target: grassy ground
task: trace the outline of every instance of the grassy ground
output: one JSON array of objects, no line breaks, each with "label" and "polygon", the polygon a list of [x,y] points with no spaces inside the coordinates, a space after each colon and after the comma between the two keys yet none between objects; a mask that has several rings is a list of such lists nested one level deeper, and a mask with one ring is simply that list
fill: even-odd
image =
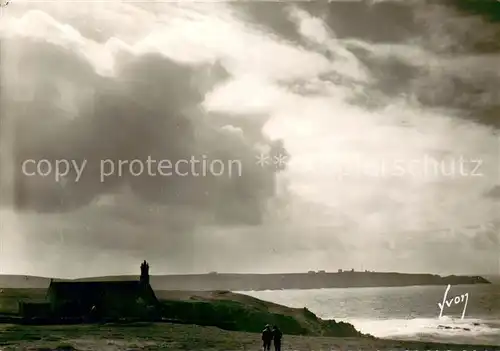
[{"label": "grassy ground", "polygon": [[[49,326],[36,326],[0,324],[0,351],[21,350],[41,351],[56,350],[106,351],[159,350],[210,350],[214,351],[261,350],[260,334],[254,333],[227,331],[214,327],[160,323],[137,323],[135,324],[108,324]],[[346,338],[310,337],[285,335],[282,351],[325,351],[340,350],[344,351],[385,350],[475,350],[500,351],[500,347],[452,345],[382,340],[362,337]],[[159,299],[221,301],[228,299],[246,304],[251,302],[254,308],[265,308],[270,312],[282,312],[283,306],[252,299],[242,295],[182,292],[157,292]],[[17,314],[19,300],[37,301],[45,297],[46,289],[2,289],[0,293],[0,314]]]},{"label": "grassy ground", "polygon": [[[172,320],[183,321],[187,324],[196,324],[206,326],[214,326],[233,331],[260,332],[265,324],[277,324],[285,334],[296,335],[350,337],[363,336],[352,325],[333,321],[323,321],[306,309],[292,308],[257,299],[246,295],[237,294],[225,291],[200,292],[180,291],[173,292],[165,291],[157,291],[156,295],[163,304],[158,310],[164,318]],[[18,314],[18,301],[39,301],[44,299],[46,291],[42,289],[3,289],[0,295],[0,316]],[[125,306],[128,302],[120,302],[120,294],[116,293],[113,297],[116,301],[118,306]],[[13,321],[4,319],[3,322],[14,323]]]},{"label": "grassy ground", "polygon": [[[203,327],[191,325],[181,325],[161,323],[157,324],[142,323],[126,325],[85,325],[63,326],[38,326],[0,325],[0,350],[30,350],[34,351],[63,350],[107,351],[158,350],[211,350],[215,351],[260,350],[260,335],[255,333],[231,332],[212,327]],[[363,350],[477,350],[500,350],[500,347],[452,345],[384,340],[365,338],[336,338],[289,336],[285,335],[283,341],[283,351],[289,351],[296,350],[300,351]]]}]

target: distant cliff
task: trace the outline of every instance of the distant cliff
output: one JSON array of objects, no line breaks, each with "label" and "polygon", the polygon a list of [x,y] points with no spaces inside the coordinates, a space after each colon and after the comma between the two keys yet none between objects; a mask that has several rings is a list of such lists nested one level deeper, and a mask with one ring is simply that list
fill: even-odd
[{"label": "distant cliff", "polygon": [[[220,290],[241,291],[264,290],[333,288],[410,286],[423,285],[447,285],[492,284],[486,279],[479,276],[448,276],[442,277],[438,275],[372,272],[352,272],[348,271],[332,273],[319,271],[321,272],[276,274],[231,274],[221,273],[182,275],[158,275],[150,277],[152,287],[156,290],[190,290],[201,291]],[[47,288],[50,282],[50,278],[26,276],[0,275],[0,288]],[[92,278],[76,279],[82,281],[88,280],[97,281],[132,280],[138,279],[138,276],[110,276]]]},{"label": "distant cliff", "polygon": [[[424,274],[389,273],[375,272],[356,272],[346,271],[337,273],[321,272],[278,274],[230,274],[218,273],[190,275],[173,275],[151,276],[151,284],[155,290],[222,290],[241,291],[264,290],[299,289],[338,288],[371,287],[384,287],[430,285],[449,285],[492,284],[481,276],[448,276],[442,277],[438,275]],[[89,278],[89,280],[101,279],[106,280],[124,280],[125,276]]]}]

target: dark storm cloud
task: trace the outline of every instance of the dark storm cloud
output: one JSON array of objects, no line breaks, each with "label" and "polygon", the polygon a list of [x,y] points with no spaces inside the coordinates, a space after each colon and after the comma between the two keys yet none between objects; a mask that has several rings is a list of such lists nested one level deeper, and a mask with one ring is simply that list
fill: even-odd
[{"label": "dark storm cloud", "polygon": [[[326,2],[315,1],[293,4],[297,7],[324,21],[335,33],[338,38],[357,38],[371,42],[400,42],[415,34],[419,26],[415,23],[411,5],[400,2],[385,2],[370,4],[361,1],[345,2],[340,1]],[[288,15],[291,7],[279,2],[249,3],[237,3],[232,5],[251,18],[259,25],[263,26],[291,41],[299,43],[305,43],[296,26],[290,19]]]},{"label": "dark storm cloud", "polygon": [[337,38],[358,38],[370,42],[380,43],[401,42],[416,34],[419,28],[415,22],[413,16],[412,5],[404,2],[383,2],[371,4],[364,2],[335,2],[325,3],[318,2],[313,4],[307,3],[301,5],[304,9],[310,11],[312,15],[323,18],[330,28],[335,31]]},{"label": "dark storm cloud", "polygon": [[486,194],[486,196],[492,198],[496,199],[500,199],[500,185],[499,185],[492,187]]},{"label": "dark storm cloud", "polygon": [[496,0],[484,0],[480,1],[472,0],[449,0],[448,3],[454,6],[465,13],[479,15],[488,20],[494,22],[500,22],[500,3]]},{"label": "dark storm cloud", "polygon": [[288,15],[288,11],[291,7],[279,2],[267,2],[263,3],[255,2],[244,2],[240,3],[234,3],[233,6],[240,12],[241,16],[245,17],[256,26],[259,26],[272,32],[279,34],[281,38],[296,43],[304,43],[303,39],[298,30],[296,24],[291,21]]},{"label": "dark storm cloud", "polygon": [[[260,224],[266,198],[274,194],[275,169],[261,167],[255,163],[256,152],[252,143],[245,140],[245,124],[238,126],[243,132],[243,137],[206,123],[205,113],[199,107],[207,91],[200,91],[198,81],[204,68],[193,68],[179,64],[159,55],[152,54],[139,57],[127,57],[120,61],[116,78],[108,78],[97,75],[89,64],[72,52],[48,44],[19,41],[7,43],[11,54],[15,51],[23,78],[35,93],[32,99],[27,98],[23,103],[11,103],[7,108],[15,123],[15,162],[17,173],[14,189],[15,207],[19,210],[33,210],[39,212],[53,212],[70,211],[88,204],[100,195],[112,192],[127,183],[135,195],[146,204],[180,206],[210,213],[219,223]],[[204,156],[209,160],[240,161],[242,165],[241,177],[234,167],[232,177],[225,175],[189,176],[152,176],[145,172],[140,176],[135,177],[127,173],[107,177],[103,183],[100,178],[101,161],[107,159],[116,161],[137,159],[146,162],[148,156],[154,160],[189,160],[192,156],[199,160]],[[21,173],[21,164],[26,159],[55,161],[61,159],[87,163],[80,180],[75,182],[76,172],[69,174],[65,182],[57,182],[51,177],[29,177]],[[57,103],[61,93],[61,86],[63,90],[76,92],[78,111],[72,120]],[[275,145],[254,129],[249,128],[254,141],[270,145]],[[226,124],[232,119],[220,115],[221,124]],[[6,83],[13,86],[21,83],[10,80]]]},{"label": "dark storm cloud", "polygon": [[[487,22],[499,20],[494,15],[498,9],[498,2],[492,0],[481,5],[474,1],[454,0],[446,2],[421,1],[368,3],[364,2],[311,2],[288,5],[280,3],[237,3],[232,5],[257,26],[261,26],[287,40],[321,53],[335,62],[337,54],[313,44],[299,33],[299,26],[290,16],[290,10],[295,7],[322,21],[338,39],[357,39],[367,44],[366,48],[358,47],[354,42],[346,46],[369,71],[372,79],[350,102],[370,108],[385,108],[388,99],[405,95],[426,106],[453,108],[462,111],[458,117],[496,128],[500,127],[499,106],[500,77],[479,68],[489,65],[464,57],[468,61],[458,68],[461,55],[474,55],[485,52],[499,53],[500,28]],[[427,66],[428,57],[416,57],[412,59],[388,53],[382,55],[370,46],[391,43],[405,45],[411,41],[420,43],[427,54],[436,55],[432,60],[448,61],[442,68]],[[324,76],[322,80],[345,84],[345,80]],[[448,62],[449,54],[454,54],[455,62]],[[469,26],[475,26],[474,33],[470,33]]]}]

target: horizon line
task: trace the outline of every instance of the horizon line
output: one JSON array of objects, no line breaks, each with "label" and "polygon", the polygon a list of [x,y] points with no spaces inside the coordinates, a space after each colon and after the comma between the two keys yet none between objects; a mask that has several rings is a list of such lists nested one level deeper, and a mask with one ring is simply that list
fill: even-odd
[{"label": "horizon line", "polygon": [[[487,273],[485,274],[474,274],[458,273],[448,274],[428,273],[430,272],[422,273],[397,272],[395,271],[360,271],[342,270],[342,272],[336,271],[316,270],[318,271],[287,272],[244,273],[230,272],[218,272],[188,273],[166,273],[150,274],[149,277],[176,276],[225,275],[276,275],[319,274],[317,275],[326,274],[360,273],[373,273],[392,274],[415,275],[432,275],[441,277],[462,276],[469,276],[467,277],[475,276],[479,277],[490,276],[500,276],[500,273],[492,274]],[[104,278],[117,277],[140,276],[140,274],[129,273],[121,274],[97,275],[73,277],[64,277],[31,275],[21,274],[8,274],[0,273],[0,277],[19,277],[43,279],[51,280],[52,279],[75,280],[83,279]]]}]

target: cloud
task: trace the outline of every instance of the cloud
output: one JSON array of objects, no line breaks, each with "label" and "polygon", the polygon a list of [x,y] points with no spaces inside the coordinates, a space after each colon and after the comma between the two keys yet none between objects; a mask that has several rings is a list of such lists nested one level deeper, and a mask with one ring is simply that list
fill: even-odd
[{"label": "cloud", "polygon": [[[455,266],[468,271],[491,271],[494,245],[485,255],[485,263],[471,257],[487,248],[489,233],[437,235],[438,231],[490,222],[496,215],[493,198],[484,196],[497,185],[498,152],[493,119],[480,114],[473,120],[474,111],[490,108],[494,117],[497,78],[492,57],[460,53],[451,57],[439,49],[439,40],[432,42],[414,13],[423,7],[384,3],[370,8],[355,4],[286,4],[249,4],[102,4],[73,9],[61,3],[8,16],[0,25],[3,49],[2,80],[7,92],[1,94],[1,181],[3,214],[9,224],[1,232],[10,251],[26,258],[19,270],[71,276],[119,273],[130,268],[135,274],[137,261],[146,258],[165,272],[298,270],[367,267],[387,271],[394,263],[394,251],[403,262],[401,270],[450,271]],[[174,161],[194,157],[241,162],[242,176],[133,176],[127,171],[100,181],[100,160],[144,160],[148,158]],[[28,177],[20,174],[21,162],[27,158],[68,159],[88,162],[77,184],[74,171],[58,182],[48,177]],[[481,161],[481,177],[445,176],[429,177],[423,172],[425,156],[449,167],[452,160],[458,160]],[[289,156],[285,165],[257,166],[255,156],[262,152]],[[463,256],[445,260],[439,257],[447,244]],[[96,256],[95,263],[64,265],[60,262],[87,261],[90,254]],[[400,176],[389,173],[399,166],[404,168]],[[1,260],[11,268],[13,256]],[[488,83],[489,91],[481,89],[481,80]]]},{"label": "cloud", "polygon": [[492,187],[486,194],[487,197],[490,197],[495,199],[500,198],[500,186],[497,185],[497,186]]},{"label": "cloud", "polygon": [[[59,159],[87,161],[87,165],[79,182],[75,183],[69,180],[64,187],[50,179],[39,177],[28,177],[19,173],[14,189],[17,209],[32,209],[38,211],[67,211],[90,203],[98,194],[106,193],[123,183],[128,184],[138,196],[154,202],[205,207],[211,211],[216,211],[220,220],[230,213],[234,204],[242,203],[239,215],[228,216],[232,218],[240,217],[243,222],[258,223],[261,209],[260,189],[273,182],[273,175],[260,169],[254,162],[254,152],[251,146],[242,140],[231,138],[223,130],[210,128],[198,122],[200,115],[188,112],[203,102],[203,94],[191,86],[195,72],[189,67],[181,65],[159,55],[148,55],[137,57],[121,66],[115,77],[109,78],[99,76],[91,71],[88,65],[72,56],[68,51],[61,51],[46,44],[36,49],[36,61],[32,55],[29,62],[24,59],[27,52],[21,49],[19,53],[25,74],[32,73],[31,86],[36,96],[34,100],[23,104],[24,114],[13,107],[16,113],[17,135],[14,146],[17,166],[27,159],[39,160],[46,159],[54,163]],[[240,177],[229,179],[225,177],[153,177],[147,175],[135,177],[128,174],[110,176],[103,184],[100,180],[101,160],[146,160],[149,155],[154,160],[168,159],[174,163],[178,160],[189,160],[192,155],[200,159],[204,155],[210,160],[240,160],[245,170]],[[75,120],[68,120],[53,102],[57,96],[54,85],[59,81],[64,81],[74,87],[85,87],[93,91],[89,101],[82,105]],[[49,58],[59,63],[51,73],[45,63]],[[69,72],[87,72],[79,77]],[[34,43],[24,42],[26,46],[32,48]],[[225,208],[227,203],[233,204]]]}]

